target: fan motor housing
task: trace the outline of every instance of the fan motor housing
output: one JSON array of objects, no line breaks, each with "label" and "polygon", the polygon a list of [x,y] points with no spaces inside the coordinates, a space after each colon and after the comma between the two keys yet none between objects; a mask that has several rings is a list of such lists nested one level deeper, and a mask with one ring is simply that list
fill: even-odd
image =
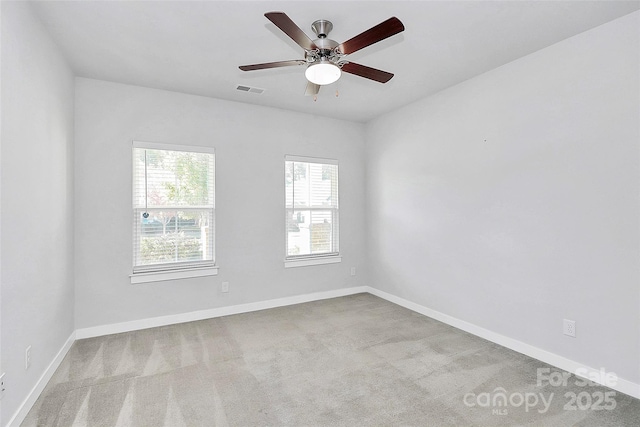
[{"label": "fan motor housing", "polygon": [[325,38],[320,38],[312,42],[321,50],[329,50],[333,49],[339,45],[337,42],[331,39]]}]

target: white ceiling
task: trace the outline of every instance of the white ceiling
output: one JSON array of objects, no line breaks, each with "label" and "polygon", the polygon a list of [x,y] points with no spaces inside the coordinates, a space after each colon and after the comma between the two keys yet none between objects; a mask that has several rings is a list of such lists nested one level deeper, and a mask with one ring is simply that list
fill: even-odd
[{"label": "white ceiling", "polygon": [[[126,1],[50,1],[34,3],[35,10],[79,76],[137,85],[269,106],[362,122],[458,83],[640,8],[640,1],[335,1],[144,1],[140,2]],[[337,83],[322,88],[316,102],[303,95],[306,83],[303,66],[246,72],[238,70],[239,65],[303,58],[303,50],[263,16],[268,11],[283,11],[313,39],[310,23],[318,19],[329,19],[335,26],[329,38],[342,42],[392,16],[398,17],[405,25],[406,31],[349,56],[354,62],[392,72],[396,75],[388,84],[382,84],[345,73]],[[235,90],[238,84],[267,89],[260,95]]]}]

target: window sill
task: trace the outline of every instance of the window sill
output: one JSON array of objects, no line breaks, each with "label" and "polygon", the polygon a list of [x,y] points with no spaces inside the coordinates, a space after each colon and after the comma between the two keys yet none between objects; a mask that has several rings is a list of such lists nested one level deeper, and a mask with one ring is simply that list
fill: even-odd
[{"label": "window sill", "polygon": [[137,284],[142,283],[163,281],[180,279],[209,276],[213,276],[218,274],[218,266],[212,267],[167,271],[163,271],[144,273],[137,273],[130,275],[131,284]]},{"label": "window sill", "polygon": [[285,268],[289,268],[309,266],[326,264],[339,263],[341,262],[341,256],[329,256],[325,257],[310,258],[295,260],[289,260],[285,261],[284,266]]}]

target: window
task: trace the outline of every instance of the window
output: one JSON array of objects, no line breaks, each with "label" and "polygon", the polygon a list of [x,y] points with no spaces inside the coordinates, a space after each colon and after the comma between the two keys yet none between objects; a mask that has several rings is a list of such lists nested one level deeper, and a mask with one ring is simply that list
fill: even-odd
[{"label": "window", "polygon": [[338,192],[338,164],[336,160],[322,159],[293,156],[285,156],[286,240],[286,258],[285,267],[290,267],[335,262],[339,262],[339,229]]},{"label": "window", "polygon": [[214,203],[215,173],[213,149],[202,147],[176,146],[152,143],[133,142],[133,283],[215,274],[214,231],[215,208]]}]

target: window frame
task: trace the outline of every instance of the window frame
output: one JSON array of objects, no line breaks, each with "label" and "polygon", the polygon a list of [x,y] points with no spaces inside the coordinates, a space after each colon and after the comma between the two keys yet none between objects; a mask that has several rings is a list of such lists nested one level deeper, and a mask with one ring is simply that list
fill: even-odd
[{"label": "window frame", "polygon": [[285,211],[285,230],[284,237],[285,251],[284,267],[288,268],[327,264],[340,263],[342,259],[339,242],[340,228],[339,214],[340,210],[340,193],[339,188],[340,184],[339,171],[339,161],[335,159],[295,155],[285,155],[285,178],[287,162],[302,163],[312,163],[324,165],[331,165],[336,167],[336,174],[337,178],[336,187],[336,203],[335,207],[309,207],[297,209],[310,211],[317,210],[335,210],[335,214],[334,223],[332,223],[332,232],[337,236],[337,251],[317,254],[288,255],[288,241],[289,237],[288,222],[288,210],[292,209],[295,215],[295,207],[289,208],[287,205],[287,188],[285,179],[284,191],[285,201],[284,205]]},{"label": "window frame", "polygon": [[[132,284],[199,277],[218,275],[219,268],[216,264],[216,244],[215,221],[216,217],[215,190],[216,182],[215,151],[214,147],[196,146],[139,141],[133,140],[131,151],[131,163],[132,167],[131,184],[132,234],[131,238],[132,248],[132,273],[130,277]],[[137,241],[138,235],[135,217],[136,213],[140,208],[135,205],[136,178],[134,174],[135,168],[135,149],[163,150],[168,151],[202,153],[213,155],[213,197],[211,209],[211,216],[212,220],[211,229],[212,261],[188,261],[162,264],[158,264],[153,267],[135,266]],[[194,208],[182,206],[175,210],[186,210]]]}]

